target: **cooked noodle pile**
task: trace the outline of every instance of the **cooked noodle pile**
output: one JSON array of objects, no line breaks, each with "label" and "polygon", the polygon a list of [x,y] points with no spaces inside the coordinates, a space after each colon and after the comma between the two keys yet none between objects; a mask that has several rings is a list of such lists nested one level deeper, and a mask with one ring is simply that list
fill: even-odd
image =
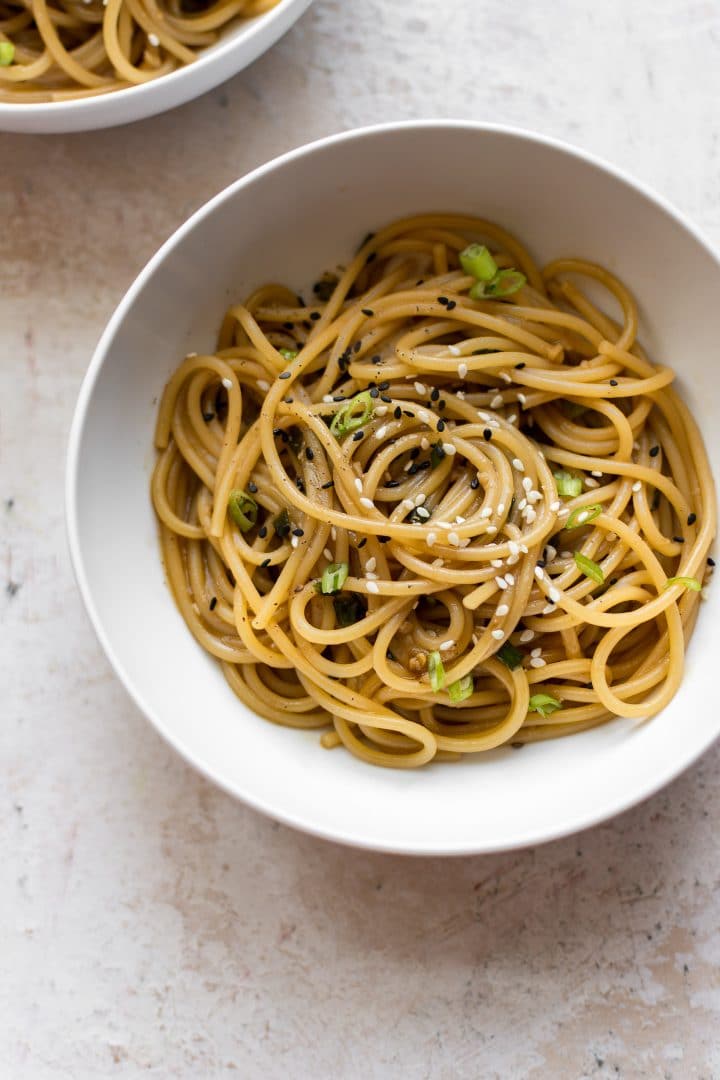
[{"label": "cooked noodle pile", "polygon": [[[298,728],[325,728],[323,746],[342,745],[367,762],[402,767],[580,731],[615,717],[648,718],[670,702],[682,679],[685,647],[696,619],[715,529],[715,492],[703,442],[688,409],[672,388],[673,371],[650,362],[637,342],[637,307],[625,286],[601,267],[578,259],[559,259],[540,270],[520,243],[498,226],[470,217],[436,214],[400,221],[369,237],[339,276],[326,275],[304,299],[285,286],[267,284],[226,314],[214,354],[188,356],[172,376],[159,409],[152,490],[168,579],[182,614],[199,643],[219,660],[230,686],[245,704],[270,721]],[[587,298],[582,283],[605,291],[613,316]]]},{"label": "cooked noodle pile", "polygon": [[0,0],[0,101],[18,103],[58,101],[95,95],[147,82],[195,61],[201,50],[216,42],[224,28],[234,20],[260,15],[274,7],[280,0],[219,0],[215,3],[204,0],[56,0],[52,6],[45,0]]}]

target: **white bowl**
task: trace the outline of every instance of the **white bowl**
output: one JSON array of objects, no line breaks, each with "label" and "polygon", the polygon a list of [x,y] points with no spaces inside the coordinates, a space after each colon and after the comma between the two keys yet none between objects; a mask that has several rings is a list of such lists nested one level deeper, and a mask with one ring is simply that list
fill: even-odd
[{"label": "white bowl", "polygon": [[137,86],[87,98],[58,102],[27,104],[0,103],[0,130],[36,134],[74,132],[111,127],[152,116],[192,100],[241,71],[266,51],[287,31],[309,6],[312,0],[280,0],[279,4],[266,14],[231,25],[217,44],[202,52],[196,61],[157,79]]},{"label": "white bowl", "polygon": [[720,654],[720,595],[715,588],[701,610],[681,690],[665,712],[644,724],[619,720],[583,734],[414,772],[374,769],[341,750],[322,751],[316,735],[276,727],[244,708],[228,687],[219,668],[190,635],[163,580],[149,487],[156,402],[169,375],[187,351],[209,349],[226,306],[268,279],[304,284],[351,252],[365,232],[404,214],[429,210],[461,211],[495,219],[522,237],[542,260],[575,253],[606,264],[626,279],[638,298],[643,322],[641,337],[655,360],[676,366],[686,398],[701,424],[713,463],[720,453],[720,381],[715,364],[720,328],[720,262],[693,227],[664,201],[606,164],[549,139],[499,127],[440,121],[389,125],[335,136],[294,151],[237,181],[200,210],[165,244],[135,281],[103,334],[83,385],[70,438],[67,480],[67,508],[71,551],[82,594],[104,650],[133,699],[174,747],[207,776],[260,811],[309,832],[359,846],[398,852],[444,854],[490,852],[544,841],[599,822],[641,800],[675,777],[712,743],[720,731],[714,663]]}]

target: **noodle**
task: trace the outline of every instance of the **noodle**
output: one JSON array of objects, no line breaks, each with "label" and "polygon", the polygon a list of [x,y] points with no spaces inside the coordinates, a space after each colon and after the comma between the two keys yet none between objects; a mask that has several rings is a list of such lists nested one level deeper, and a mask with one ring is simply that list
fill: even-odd
[{"label": "noodle", "polygon": [[[250,708],[272,722],[298,728],[325,728],[324,747],[340,746],[372,764],[406,767],[585,730],[616,716],[649,718],[670,702],[682,680],[685,647],[694,626],[716,526],[714,485],[701,436],[685,404],[672,388],[673,371],[650,363],[637,341],[637,308],[625,285],[603,268],[578,259],[560,259],[540,270],[520,243],[498,226],[471,217],[435,214],[399,221],[368,238],[338,278],[328,274],[315,285],[311,303],[281,285],[267,284],[226,314],[214,355],[189,354],[166,386],[159,411],[152,490],[167,577],[182,615],[201,646],[218,659],[233,691]],[[620,315],[612,318],[580,289],[582,282],[604,290]]]},{"label": "noodle", "polygon": [[196,60],[201,50],[217,42],[225,28],[238,19],[261,15],[273,8],[280,0],[107,0],[59,0],[51,7],[46,0],[0,0],[0,101],[15,104],[60,101],[107,93],[156,79]]}]

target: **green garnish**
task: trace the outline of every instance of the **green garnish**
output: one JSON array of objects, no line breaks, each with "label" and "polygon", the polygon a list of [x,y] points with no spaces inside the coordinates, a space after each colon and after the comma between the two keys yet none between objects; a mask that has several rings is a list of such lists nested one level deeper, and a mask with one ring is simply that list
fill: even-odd
[{"label": "green garnish", "polygon": [[448,688],[448,693],[452,703],[457,704],[469,698],[474,693],[474,681],[471,675],[469,673],[460,679],[450,684]]},{"label": "green garnish", "polygon": [[565,525],[565,529],[568,530],[589,524],[602,513],[602,506],[598,503],[593,505],[577,508],[570,514]]},{"label": "green garnish", "polygon": [[561,702],[557,699],[549,694],[539,693],[530,697],[528,707],[528,712],[536,712],[544,718],[549,716],[556,711],[562,708]]},{"label": "green garnish", "polygon": [[492,255],[486,246],[473,242],[460,253],[459,258],[462,269],[480,282],[491,282],[498,273],[498,267]]},{"label": "green garnish", "polygon": [[432,468],[435,469],[442,461],[446,456],[445,452],[440,441],[432,445],[430,453],[430,460]]},{"label": "green garnish", "polygon": [[273,524],[276,535],[281,538],[288,538],[291,527],[288,511],[285,507],[281,512],[274,520]]},{"label": "green garnish", "polygon": [[339,592],[347,579],[349,571],[349,567],[347,563],[332,563],[326,567],[322,574],[321,585],[321,592],[327,595]]},{"label": "green garnish", "polygon": [[583,488],[582,479],[565,471],[560,471],[553,474],[557,487],[558,492],[561,497],[570,498],[577,496],[582,492]]},{"label": "green garnish", "polygon": [[8,41],[0,41],[0,66],[4,67],[12,64],[15,56],[15,48],[14,44]]},{"label": "green garnish", "polygon": [[235,489],[230,492],[228,499],[228,512],[243,533],[248,531],[256,525],[258,513],[258,506],[254,499],[244,491],[240,489]]},{"label": "green garnish", "polygon": [[331,432],[339,439],[364,426],[372,416],[374,408],[374,402],[368,390],[356,395],[345,404],[335,415],[330,426]]},{"label": "green garnish", "polygon": [[278,351],[282,357],[289,362],[295,359],[298,355],[298,351],[285,348],[280,348]]},{"label": "green garnish", "polygon": [[682,585],[693,591],[699,591],[702,589],[702,585],[700,581],[693,577],[681,576],[677,576],[666,579],[665,589],[666,589],[676,584]]},{"label": "green garnish", "polygon": [[339,627],[347,627],[354,624],[362,619],[366,613],[366,609],[361,599],[358,594],[350,593],[337,596],[333,599],[333,604],[337,623]]},{"label": "green garnish", "polygon": [[604,584],[605,578],[601,567],[595,562],[581,553],[575,551],[574,558],[577,567],[585,576],[599,584]]},{"label": "green garnish", "polygon": [[496,654],[498,659],[511,671],[519,667],[522,663],[524,657],[524,653],[518,649],[509,642],[506,642]]},{"label": "green garnish", "polygon": [[439,651],[433,651],[428,654],[428,674],[432,690],[436,693],[443,689],[445,682],[445,671]]},{"label": "green garnish", "polygon": [[485,295],[493,297],[503,297],[511,295],[520,290],[526,283],[526,278],[524,274],[514,269],[506,269],[498,272],[494,279],[485,285]]}]

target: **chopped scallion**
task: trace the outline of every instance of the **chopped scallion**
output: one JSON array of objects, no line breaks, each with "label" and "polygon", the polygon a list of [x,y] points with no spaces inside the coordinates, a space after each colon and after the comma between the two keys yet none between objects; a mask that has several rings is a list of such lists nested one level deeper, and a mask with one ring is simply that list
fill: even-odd
[{"label": "chopped scallion", "polygon": [[565,498],[570,498],[575,497],[582,492],[583,488],[582,479],[565,471],[554,472],[554,477],[559,495]]},{"label": "chopped scallion", "polygon": [[235,489],[230,492],[228,499],[228,511],[233,520],[238,526],[242,532],[246,532],[253,528],[257,521],[258,511],[258,506],[254,499],[241,489]]},{"label": "chopped scallion", "polygon": [[702,587],[701,582],[697,579],[693,577],[681,576],[676,576],[667,579],[665,586],[666,589],[676,584],[681,585],[693,591],[700,591]]},{"label": "chopped scallion", "polygon": [[287,508],[284,508],[274,520],[273,524],[276,535],[281,538],[285,538],[289,535],[291,527]]},{"label": "chopped scallion", "polygon": [[498,659],[511,671],[519,667],[522,663],[524,656],[523,652],[514,647],[510,642],[506,642],[496,654]]},{"label": "chopped scallion", "polygon": [[599,503],[587,506],[576,508],[569,516],[565,525],[565,529],[569,530],[589,524],[602,513],[602,507]]},{"label": "chopped scallion", "polygon": [[359,595],[351,593],[347,593],[334,597],[333,604],[337,623],[339,627],[347,627],[354,624],[362,619],[366,613],[366,609]]},{"label": "chopped scallion", "polygon": [[445,687],[445,669],[439,651],[433,651],[428,654],[428,664],[427,669],[431,687],[433,691],[437,693]]},{"label": "chopped scallion", "polygon": [[339,439],[357,430],[365,425],[372,416],[374,408],[374,402],[368,390],[356,395],[345,404],[335,415],[330,426],[331,432]]},{"label": "chopped scallion", "polygon": [[453,704],[457,704],[469,698],[474,693],[474,683],[472,675],[468,674],[460,679],[450,684],[448,688],[448,692],[450,699]]},{"label": "chopped scallion", "polygon": [[321,593],[328,595],[339,592],[347,579],[349,571],[349,567],[347,563],[332,563],[326,567],[322,574],[321,585]]},{"label": "chopped scallion", "polygon": [[492,255],[486,246],[473,242],[460,253],[459,258],[462,269],[480,282],[490,282],[495,278],[498,272],[498,267]]},{"label": "chopped scallion", "polygon": [[15,56],[15,48],[14,44],[8,41],[0,41],[0,67],[4,67],[12,64]]},{"label": "chopped scallion", "polygon": [[500,270],[493,280],[486,285],[486,296],[497,297],[503,297],[511,295],[519,291],[526,283],[526,278],[524,274],[514,269]]},{"label": "chopped scallion", "polygon": [[577,567],[585,576],[599,584],[604,584],[605,578],[601,567],[591,559],[579,552],[574,552],[574,559]]},{"label": "chopped scallion", "polygon": [[549,716],[556,711],[562,708],[561,702],[550,694],[539,693],[530,697],[528,707],[528,712],[535,712],[544,718]]},{"label": "chopped scallion", "polygon": [[283,358],[289,362],[295,359],[298,355],[298,351],[285,348],[280,348],[278,351]]}]

